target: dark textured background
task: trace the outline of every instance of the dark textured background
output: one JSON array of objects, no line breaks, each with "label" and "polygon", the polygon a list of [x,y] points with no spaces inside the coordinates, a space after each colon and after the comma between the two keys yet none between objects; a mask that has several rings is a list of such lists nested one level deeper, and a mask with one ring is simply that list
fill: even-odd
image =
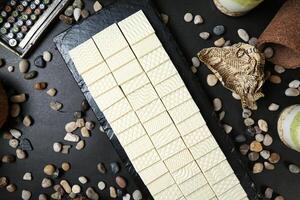
[{"label": "dark textured background", "polygon": [[[66,174],[66,179],[75,184],[79,176],[84,175],[91,179],[89,186],[95,186],[98,181],[103,179],[112,184],[112,177],[108,174],[104,176],[97,173],[96,164],[101,161],[107,163],[119,159],[106,136],[96,129],[93,133],[94,137],[87,139],[87,147],[79,153],[75,150],[68,156],[52,152],[52,144],[56,141],[63,141],[64,133],[63,128],[65,123],[72,120],[72,112],[78,110],[83,96],[70,73],[66,67],[61,57],[56,50],[52,41],[53,37],[68,27],[57,21],[51,27],[40,42],[38,46],[30,55],[30,60],[45,50],[51,50],[54,55],[53,61],[44,69],[38,69],[39,75],[37,79],[30,81],[25,81],[17,70],[13,73],[8,73],[5,67],[0,70],[0,77],[6,86],[20,92],[27,92],[30,96],[29,101],[22,106],[24,113],[32,115],[35,120],[34,126],[26,129],[21,126],[19,127],[32,142],[35,150],[29,153],[29,159],[9,165],[1,165],[0,170],[0,176],[4,175],[9,177],[11,181],[17,184],[19,189],[15,194],[9,194],[4,190],[0,190],[0,200],[20,199],[21,189],[27,189],[33,192],[33,199],[36,199],[39,193],[53,191],[49,190],[41,191],[40,183],[43,177],[42,169],[47,162],[59,165],[64,161],[69,161],[72,165],[72,170]],[[234,42],[239,42],[236,32],[238,28],[245,28],[251,36],[259,36],[281,5],[284,0],[268,0],[248,15],[238,18],[227,17],[218,12],[210,0],[183,0],[179,1],[165,0],[156,2],[158,9],[162,12],[167,13],[170,17],[169,27],[180,45],[188,60],[204,47],[211,46],[216,37],[208,41],[202,41],[197,34],[202,31],[211,31],[216,24],[224,24],[228,28],[224,36]],[[264,91],[267,97],[258,102],[258,110],[253,114],[254,119],[264,118],[268,121],[271,133],[275,140],[274,144],[269,148],[280,153],[283,161],[277,165],[276,170],[252,176],[259,189],[267,185],[272,187],[279,193],[285,196],[287,200],[298,200],[300,196],[298,189],[300,185],[298,175],[293,175],[289,173],[285,165],[286,162],[294,162],[300,165],[299,154],[285,147],[279,140],[276,129],[277,116],[284,107],[299,102],[299,97],[284,97],[284,91],[290,81],[299,77],[299,70],[290,70],[282,76],[284,84],[280,85],[265,84]],[[209,71],[205,67],[201,67],[197,75],[207,93],[210,98],[219,97],[223,100],[226,116],[224,121],[234,127],[234,133],[245,133],[245,128],[242,122],[240,103],[231,97],[231,93],[219,84],[213,88],[206,86],[206,76]],[[51,99],[45,92],[33,91],[33,84],[38,81],[45,81],[49,83],[49,88],[54,87],[58,89],[58,95],[54,98],[64,103],[64,113],[56,113],[49,109],[48,105]],[[183,16],[186,11],[202,15],[206,22],[200,26],[184,23]],[[17,66],[18,58],[8,51],[0,47],[0,57],[6,58],[7,64]],[[7,144],[7,141],[0,139],[0,155],[14,152]],[[280,111],[272,114],[266,109],[272,101],[281,105]],[[34,182],[22,182],[22,176],[26,171],[32,171]],[[134,183],[125,170],[120,173],[129,179],[129,192],[134,188]],[[104,199],[109,199],[107,190],[99,195]],[[96,121],[94,114],[90,111],[87,118]],[[272,70],[272,65],[268,64],[266,68]],[[89,10],[91,1],[87,1]],[[110,1],[103,1],[104,5]],[[249,164],[245,158],[245,165]]]}]

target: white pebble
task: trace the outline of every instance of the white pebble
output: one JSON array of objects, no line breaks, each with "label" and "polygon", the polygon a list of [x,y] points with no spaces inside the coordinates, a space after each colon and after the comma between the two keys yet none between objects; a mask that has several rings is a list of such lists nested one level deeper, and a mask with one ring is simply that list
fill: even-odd
[{"label": "white pebble", "polygon": [[199,37],[203,39],[203,40],[207,40],[210,36],[210,33],[208,32],[201,32],[200,34],[199,32]]},{"label": "white pebble", "polygon": [[46,62],[50,62],[52,59],[52,54],[48,51],[44,51],[43,54],[43,58]]},{"label": "white pebble", "polygon": [[10,132],[13,137],[17,139],[21,137],[22,134],[21,131],[20,131],[16,129],[10,129]]},{"label": "white pebble", "polygon": [[201,15],[196,15],[194,18],[194,23],[195,25],[200,24],[202,24],[204,21]]},{"label": "white pebble", "polygon": [[258,121],[258,125],[261,130],[265,132],[268,132],[268,125],[266,121],[262,119],[259,119]]},{"label": "white pebble", "polygon": [[207,77],[207,84],[212,87],[216,85],[218,81],[217,77],[213,74],[209,74]]},{"label": "white pebble", "polygon": [[238,29],[238,34],[241,39],[246,42],[250,41],[249,40],[249,36],[247,32],[245,31],[247,30],[242,29]]},{"label": "white pebble", "polygon": [[252,118],[248,118],[244,119],[244,121],[245,126],[248,126],[246,127],[254,125],[255,122],[254,121]]},{"label": "white pebble", "polygon": [[97,12],[101,10],[102,8],[102,6],[99,1],[95,1],[94,5],[93,6],[94,11]]},{"label": "white pebble", "polygon": [[31,181],[32,179],[32,174],[29,172],[28,172],[24,174],[23,179],[23,180],[27,181]]},{"label": "white pebble", "polygon": [[71,133],[67,133],[64,138],[65,141],[74,142],[78,142],[80,140],[79,136]]},{"label": "white pebble", "polygon": [[82,176],[81,175],[78,179],[81,184],[86,184],[88,181],[86,177]]},{"label": "white pebble", "polygon": [[222,47],[225,43],[225,39],[222,37],[220,38],[214,42],[214,45],[217,47]]},{"label": "white pebble", "polygon": [[217,98],[216,97],[213,101],[214,110],[216,111],[220,111],[222,108],[222,103],[221,99]]},{"label": "white pebble", "polygon": [[299,87],[300,85],[300,81],[298,80],[294,80],[290,82],[289,85],[290,88],[295,88],[295,89]]},{"label": "white pebble", "polygon": [[78,185],[73,185],[72,188],[72,192],[76,194],[79,194],[81,191],[81,187]]},{"label": "white pebble", "polygon": [[14,66],[8,66],[7,70],[8,68],[8,72],[13,72],[14,70]]},{"label": "white pebble", "polygon": [[198,58],[196,57],[194,57],[191,59],[193,66],[198,67],[200,66],[200,62]]},{"label": "white pebble", "polygon": [[232,127],[230,125],[226,124],[223,125],[223,126],[225,133],[229,134],[232,130]]},{"label": "white pebble", "polygon": [[277,111],[279,109],[279,105],[274,103],[271,103],[268,108],[269,111]]},{"label": "white pebble", "polygon": [[274,52],[273,48],[270,47],[266,47],[268,48],[265,48],[264,53],[265,57],[268,59],[273,57],[274,53]]},{"label": "white pebble", "polygon": [[53,144],[53,148],[54,152],[60,152],[62,149],[62,144],[57,142],[56,142]]},{"label": "white pebble", "polygon": [[98,184],[99,191],[100,190],[104,190],[106,186],[106,184],[102,181],[101,180]]},{"label": "white pebble", "polygon": [[73,12],[73,14],[75,21],[78,21],[80,19],[81,13],[81,9],[79,8],[75,8]]},{"label": "white pebble", "polygon": [[300,93],[298,89],[292,88],[288,88],[287,90],[286,88],[285,94],[286,96],[295,97],[300,95]]},{"label": "white pebble", "polygon": [[285,72],[285,68],[283,68],[283,67],[279,65],[275,65],[274,68],[274,69],[277,73],[281,74]]},{"label": "white pebble", "polygon": [[186,13],[184,16],[184,21],[187,22],[191,22],[193,19],[193,15],[190,13]]}]

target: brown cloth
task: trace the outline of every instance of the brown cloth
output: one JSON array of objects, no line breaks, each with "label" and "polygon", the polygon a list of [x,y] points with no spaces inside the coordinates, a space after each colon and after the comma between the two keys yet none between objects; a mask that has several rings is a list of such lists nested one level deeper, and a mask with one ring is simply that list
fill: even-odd
[{"label": "brown cloth", "polygon": [[273,63],[282,66],[286,68],[296,68],[300,67],[300,0],[287,0],[281,8],[268,26],[262,34],[259,39],[257,45],[258,49],[263,50],[266,46],[270,46],[274,48],[275,52],[274,56],[269,60]]},{"label": "brown cloth", "polygon": [[8,100],[5,92],[0,82],[0,129],[5,122],[8,115]]}]

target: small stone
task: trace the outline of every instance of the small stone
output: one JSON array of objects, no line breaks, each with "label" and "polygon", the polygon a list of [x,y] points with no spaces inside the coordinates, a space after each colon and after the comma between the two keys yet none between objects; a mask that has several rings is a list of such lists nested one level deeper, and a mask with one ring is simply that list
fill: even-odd
[{"label": "small stone", "polygon": [[78,195],[73,192],[72,191],[69,195],[70,198],[73,199]]},{"label": "small stone", "polygon": [[45,194],[41,194],[38,196],[38,200],[48,200],[47,196]]},{"label": "small stone", "polygon": [[76,148],[78,150],[82,150],[85,146],[85,141],[84,140],[80,140],[76,145],[75,149]]},{"label": "small stone", "polygon": [[29,200],[31,197],[31,192],[27,190],[22,190],[22,192],[21,196],[23,200]]},{"label": "small stone", "polygon": [[90,106],[88,102],[86,102],[88,101],[84,99],[81,103],[81,110],[84,112],[88,111],[90,108]]},{"label": "small stone", "polygon": [[32,120],[31,116],[27,115],[23,118],[23,125],[26,127],[30,127],[32,124]]},{"label": "small stone", "polygon": [[51,199],[57,200],[61,200],[62,199],[62,195],[58,192],[54,192],[56,193],[51,194]]},{"label": "small stone", "polygon": [[52,176],[52,178],[57,179],[62,175],[60,174],[62,174],[60,169],[56,169]]},{"label": "small stone", "polygon": [[116,189],[112,186],[109,187],[110,193],[110,197],[113,198],[117,198],[117,194]]},{"label": "small stone", "polygon": [[90,131],[92,131],[95,127],[95,126],[94,122],[89,121],[85,123],[85,127]]},{"label": "small stone", "polygon": [[265,194],[265,198],[270,199],[272,198],[273,194],[273,189],[268,187],[269,188],[266,188],[265,192],[264,196]]},{"label": "small stone", "polygon": [[268,132],[268,125],[266,121],[262,119],[259,119],[258,121],[258,125],[260,129],[261,130],[265,132]]},{"label": "small stone", "polygon": [[75,20],[75,21],[79,21],[81,14],[81,9],[79,8],[75,8],[73,12],[73,16]]},{"label": "small stone", "polygon": [[13,103],[22,103],[26,101],[27,100],[26,95],[25,93],[21,93],[23,94],[14,95],[10,97],[10,101]]},{"label": "small stone", "polygon": [[61,153],[65,154],[69,154],[69,152],[72,146],[70,145],[64,145],[63,144]]},{"label": "small stone", "polygon": [[195,15],[194,19],[194,23],[195,25],[202,24],[203,24],[204,21],[201,15]]},{"label": "small stone", "polygon": [[45,178],[43,179],[41,184],[42,188],[48,188],[52,186],[52,180],[48,178]]},{"label": "small stone", "polygon": [[45,60],[44,60],[42,55],[38,56],[34,59],[34,65],[39,68],[45,68],[46,67],[46,63]]},{"label": "small stone", "polygon": [[261,173],[263,171],[264,167],[265,166],[261,163],[255,163],[253,167],[253,173],[256,174]]},{"label": "small stone", "polygon": [[60,183],[61,187],[62,186],[66,193],[70,194],[72,191],[71,186],[69,184],[66,180],[62,180]]},{"label": "small stone", "polygon": [[3,139],[8,140],[13,139],[13,137],[10,132],[6,131],[4,131],[3,134]]},{"label": "small stone", "polygon": [[256,46],[257,40],[259,40],[255,37],[251,37],[248,42],[250,45],[255,46]]},{"label": "small stone", "polygon": [[9,71],[7,72],[13,72],[14,70],[14,66],[8,66],[7,70]]},{"label": "small stone", "polygon": [[7,191],[11,193],[16,191],[17,189],[16,185],[12,184],[9,184],[6,188]]},{"label": "small stone", "polygon": [[269,59],[273,57],[274,53],[274,52],[273,48],[269,47],[268,47],[264,49],[264,55],[266,59]]},{"label": "small stone", "polygon": [[207,84],[212,87],[216,85],[218,81],[217,77],[213,74],[208,74],[207,77]]},{"label": "small stone", "polygon": [[282,196],[277,196],[277,198],[276,196],[274,200],[284,200],[286,199]]},{"label": "small stone", "polygon": [[260,142],[254,141],[252,142],[251,142],[250,146],[250,150],[254,152],[259,152],[263,150],[263,148]]},{"label": "small stone", "polygon": [[238,35],[244,42],[248,42],[249,40],[249,36],[247,32],[245,31],[247,30],[242,29],[238,29],[237,34],[238,32]]},{"label": "small stone", "polygon": [[123,196],[123,200],[130,200],[131,199],[131,195],[127,193],[127,194]]},{"label": "small stone", "polygon": [[50,88],[47,92],[48,95],[53,97],[54,96],[57,94],[57,90],[54,88]]},{"label": "small stone", "polygon": [[64,188],[59,184],[53,186],[54,191],[58,192],[59,194],[59,195],[63,196],[65,193]]},{"label": "small stone", "polygon": [[200,34],[199,32],[199,37],[203,39],[204,40],[205,40],[209,39],[210,35],[210,33],[208,32],[201,32]]},{"label": "small stone", "polygon": [[193,74],[196,74],[198,70],[197,71],[197,67],[193,66],[191,66],[191,70]]},{"label": "small stone", "polygon": [[55,101],[51,101],[49,106],[50,106],[51,109],[55,111],[58,111],[62,109],[63,105],[59,102]]},{"label": "small stone", "polygon": [[50,62],[52,59],[52,54],[48,51],[44,51],[43,54],[43,60],[47,62]]},{"label": "small stone", "polygon": [[54,165],[50,164],[49,164],[45,166],[43,170],[46,175],[52,176],[56,169],[56,167]]},{"label": "small stone", "polygon": [[261,157],[265,159],[266,161],[270,156],[270,151],[266,150],[264,150],[260,152]]},{"label": "small stone", "polygon": [[275,168],[276,167],[272,164],[268,162],[264,162],[264,165],[265,169],[270,170],[274,170]]},{"label": "small stone", "polygon": [[29,80],[33,79],[37,77],[38,73],[38,72],[34,70],[29,72],[25,74],[24,73],[24,78],[25,80]]},{"label": "small stone", "polygon": [[53,148],[54,152],[58,152],[56,153],[61,152],[62,148],[62,144],[58,142],[54,142],[56,143],[53,143]]},{"label": "small stone", "polygon": [[2,156],[2,160],[1,158],[2,163],[6,163],[7,164],[15,162],[16,159],[14,155],[6,155]]},{"label": "small stone", "polygon": [[290,82],[289,85],[290,88],[295,88],[295,89],[299,88],[300,84],[300,81],[298,80],[294,80]]},{"label": "small stone", "polygon": [[251,161],[257,161],[259,158],[259,154],[256,152],[250,152],[248,155],[248,159]]},{"label": "small stone", "polygon": [[245,135],[241,134],[237,135],[235,138],[235,142],[240,143],[242,143],[246,141],[246,139]]},{"label": "small stone", "polygon": [[86,195],[89,199],[94,200],[98,200],[99,198],[99,196],[92,187],[88,187],[90,188],[87,188],[86,193]]},{"label": "small stone", "polygon": [[89,181],[88,180],[86,177],[82,176],[81,175],[78,179],[81,184],[85,184]]},{"label": "small stone", "polygon": [[18,117],[20,114],[21,110],[21,106],[18,104],[12,104],[10,108],[10,116],[14,118]]},{"label": "small stone", "polygon": [[73,18],[69,17],[65,15],[61,14],[60,16],[59,14],[59,19],[64,23],[68,25],[72,25],[73,23]]},{"label": "small stone", "polygon": [[37,90],[43,90],[47,88],[47,83],[45,82],[39,82],[34,84],[34,89]]},{"label": "small stone", "polygon": [[81,15],[83,19],[84,19],[88,17],[89,17],[90,14],[88,10],[84,9],[81,11]]},{"label": "small stone", "polygon": [[71,165],[69,163],[65,162],[63,162],[61,168],[62,166],[62,169],[66,172],[70,170],[71,169]]},{"label": "small stone", "polygon": [[270,136],[272,135],[266,134],[264,138],[263,143],[265,146],[270,146],[273,142],[273,138]]},{"label": "small stone", "polygon": [[237,94],[234,92],[232,92],[232,97],[237,100],[241,100],[241,97]]},{"label": "small stone", "polygon": [[287,90],[286,88],[285,94],[286,96],[295,97],[300,95],[300,93],[298,89],[292,88],[288,88]]},{"label": "small stone", "polygon": [[76,113],[75,111],[73,115],[75,120],[79,119],[83,117],[83,113],[80,111],[76,111]]},{"label": "small stone", "polygon": [[10,139],[9,142],[9,146],[16,149],[19,145],[19,140],[15,139]]},{"label": "small stone", "polygon": [[23,180],[26,181],[31,181],[32,179],[32,174],[29,172],[25,173],[23,176]]},{"label": "small stone", "polygon": [[214,45],[217,47],[222,47],[225,43],[225,39],[222,37],[220,38],[214,42]]},{"label": "small stone", "polygon": [[107,173],[106,172],[106,169],[104,164],[102,163],[98,163],[97,166],[98,171],[103,174]]},{"label": "small stone", "polygon": [[246,108],[243,108],[242,116],[244,119],[249,118],[251,117],[252,113],[252,111]]},{"label": "small stone", "polygon": [[280,77],[281,76],[275,75],[271,75],[269,78],[270,82],[274,84],[280,84],[282,81]]},{"label": "small stone", "polygon": [[232,126],[231,126],[227,124],[223,124],[223,127],[226,134],[227,134],[231,133],[232,129]]},{"label": "small stone", "polygon": [[24,151],[32,151],[33,149],[31,142],[26,138],[22,138],[20,141],[20,143],[19,148],[23,150]]},{"label": "small stone", "polygon": [[76,125],[79,129],[80,128],[85,126],[85,120],[82,118],[78,119],[76,121]]},{"label": "small stone", "polygon": [[280,159],[280,155],[277,153],[273,153],[270,155],[269,162],[273,164],[274,164],[278,163]]},{"label": "small stone", "polygon": [[244,122],[245,126],[249,127],[250,126],[254,125],[255,122],[254,121],[252,118],[248,118],[244,119]]},{"label": "small stone", "polygon": [[250,148],[248,144],[242,144],[239,148],[240,153],[243,155],[247,155],[248,152]]},{"label": "small stone", "polygon": [[221,99],[217,98],[213,99],[214,112],[215,111],[220,111],[222,108],[222,103]]},{"label": "small stone", "polygon": [[277,73],[281,74],[285,72],[285,68],[279,65],[275,65],[274,68],[274,69]]},{"label": "small stone", "polygon": [[259,133],[255,135],[255,138],[257,142],[263,142],[264,141],[264,137],[265,137],[263,134]]},{"label": "small stone", "polygon": [[224,47],[231,46],[231,41],[230,40],[226,40],[223,46]]},{"label": "small stone", "polygon": [[218,36],[222,35],[222,33],[223,35],[225,31],[225,27],[222,25],[218,25],[213,28],[213,33]]},{"label": "small stone", "polygon": [[117,176],[115,180],[117,184],[120,188],[126,188],[127,184],[125,179],[123,177],[119,176]]},{"label": "small stone", "polygon": [[112,162],[111,164],[110,162],[110,167],[113,174],[117,174],[120,170],[119,164],[116,162]]},{"label": "small stone", "polygon": [[99,1],[95,1],[94,5],[93,6],[94,11],[97,12],[101,10],[102,8],[102,6]]},{"label": "small stone", "polygon": [[17,149],[16,151],[16,155],[18,159],[22,159],[20,160],[26,159],[27,155],[26,152],[21,149]]},{"label": "small stone", "polygon": [[200,62],[198,58],[196,57],[194,57],[191,59],[193,66],[198,67],[200,66]]},{"label": "small stone", "polygon": [[83,6],[83,4],[82,0],[75,0],[72,5],[73,5],[74,8],[80,8],[80,10]]},{"label": "small stone", "polygon": [[7,186],[8,184],[8,179],[5,177],[0,177],[0,188],[3,188]]},{"label": "small stone", "polygon": [[268,108],[269,111],[277,111],[278,110],[280,106],[278,104],[272,103],[271,103]]},{"label": "small stone", "polygon": [[74,142],[78,142],[80,139],[81,138],[77,135],[71,133],[67,133],[64,138],[65,141]]},{"label": "small stone", "polygon": [[98,187],[100,191],[101,189],[101,191],[105,189],[106,185],[105,182],[101,181],[98,183]]},{"label": "small stone", "polygon": [[163,13],[160,14],[161,19],[164,24],[168,24],[169,20],[169,16],[167,14]]},{"label": "small stone", "polygon": [[255,133],[258,134],[262,133],[263,132],[258,126],[254,126]]},{"label": "small stone", "polygon": [[135,190],[132,195],[133,199],[136,200],[142,200],[142,194],[140,190]]},{"label": "small stone", "polygon": [[186,13],[184,16],[184,21],[189,23],[190,22],[193,20],[193,15],[190,13]]},{"label": "small stone", "polygon": [[77,128],[76,122],[72,122],[74,121],[67,123],[65,126],[65,131],[69,133],[70,133],[74,132]]},{"label": "small stone", "polygon": [[72,7],[74,6],[68,6],[64,12],[64,15],[70,17],[72,17],[74,8]]},{"label": "small stone", "polygon": [[73,185],[72,188],[72,192],[76,194],[79,194],[81,191],[81,187],[78,185]]},{"label": "small stone", "polygon": [[225,117],[225,113],[226,115],[225,111],[223,111],[219,113],[219,120],[222,121]]},{"label": "small stone", "polygon": [[24,59],[21,59],[20,63],[19,61],[19,69],[21,73],[27,73],[29,69],[30,64],[29,64],[28,60]]},{"label": "small stone", "polygon": [[300,169],[297,165],[293,164],[289,164],[288,168],[291,173],[295,174],[299,174],[300,173]]}]

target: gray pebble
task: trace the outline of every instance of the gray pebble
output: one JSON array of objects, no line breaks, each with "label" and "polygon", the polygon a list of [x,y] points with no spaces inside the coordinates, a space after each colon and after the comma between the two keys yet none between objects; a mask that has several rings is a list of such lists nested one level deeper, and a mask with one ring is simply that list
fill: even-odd
[{"label": "gray pebble", "polygon": [[88,10],[84,9],[81,11],[81,15],[83,19],[84,19],[88,17],[89,17],[90,14]]},{"label": "gray pebble", "polygon": [[254,121],[252,118],[246,118],[244,121],[245,126],[249,127],[250,126],[254,125],[255,122]]},{"label": "gray pebble", "polygon": [[276,167],[272,164],[268,162],[264,162],[264,165],[265,169],[270,170],[274,170],[275,168]]},{"label": "gray pebble", "polygon": [[300,169],[297,165],[293,164],[289,164],[289,166],[288,167],[290,172],[294,174],[299,174],[300,173]]},{"label": "gray pebble", "polygon": [[201,15],[195,15],[194,19],[194,23],[195,25],[202,24],[204,21]]},{"label": "gray pebble", "polygon": [[225,27],[222,25],[218,25],[213,28],[213,33],[218,36],[222,35],[222,33],[223,35],[225,31]]},{"label": "gray pebble", "polygon": [[196,57],[194,57],[191,59],[193,66],[198,67],[200,66],[200,62],[198,58]]},{"label": "gray pebble", "polygon": [[265,141],[264,140],[264,136],[265,137],[263,134],[259,133],[260,134],[256,134],[255,137],[256,141],[261,142]]},{"label": "gray pebble", "polygon": [[50,104],[50,108],[53,110],[58,111],[62,109],[63,105],[59,102],[55,101],[51,101]]},{"label": "gray pebble", "polygon": [[257,161],[259,158],[259,153],[255,152],[250,152],[248,155],[248,159],[251,161]]},{"label": "gray pebble", "polygon": [[243,108],[242,115],[243,118],[250,118],[252,114],[252,111],[246,108]]},{"label": "gray pebble", "polygon": [[42,188],[48,188],[52,186],[52,180],[48,178],[45,178],[43,179],[41,184]]},{"label": "gray pebble", "polygon": [[264,138],[263,143],[265,146],[270,146],[273,142],[273,138],[270,136],[272,135],[266,134]]},{"label": "gray pebble", "polygon": [[248,42],[249,40],[249,36],[247,32],[245,31],[247,30],[242,29],[238,29],[237,33],[238,31],[238,35],[244,42]]},{"label": "gray pebble", "polygon": [[27,190],[22,190],[22,195],[21,196],[23,200],[29,200],[31,197],[31,192]]},{"label": "gray pebble", "polygon": [[29,172],[25,173],[23,176],[23,180],[27,181],[31,181],[32,179],[32,174]]},{"label": "gray pebble", "polygon": [[40,194],[38,198],[38,200],[47,200],[48,199],[46,195],[44,194]]},{"label": "gray pebble", "polygon": [[203,39],[204,40],[205,40],[209,39],[210,35],[210,33],[208,32],[201,32],[200,34],[199,32],[199,37]]},{"label": "gray pebble", "polygon": [[140,190],[135,190],[132,195],[133,199],[136,200],[142,200],[142,194]]},{"label": "gray pebble", "polygon": [[270,151],[266,150],[264,150],[260,152],[260,156],[266,160],[269,159],[270,155]]},{"label": "gray pebble", "polygon": [[285,95],[291,97],[295,97],[300,95],[300,93],[298,89],[293,88],[289,88],[285,90]]},{"label": "gray pebble", "polygon": [[213,99],[214,112],[215,111],[220,111],[222,108],[222,103],[221,99],[217,98]]},{"label": "gray pebble", "polygon": [[242,134],[240,134],[235,137],[235,141],[239,143],[242,143],[246,141],[246,137]]},{"label": "gray pebble", "polygon": [[110,162],[110,167],[113,174],[117,174],[120,170],[119,164],[116,162],[112,162],[111,164]]},{"label": "gray pebble", "polygon": [[65,154],[69,154],[69,152],[72,146],[70,145],[64,145],[63,144],[61,153]]},{"label": "gray pebble", "polygon": [[24,79],[26,80],[30,80],[35,78],[38,74],[38,72],[34,70],[29,72],[25,74],[24,75]]},{"label": "gray pebble", "polygon": [[190,13],[186,13],[184,16],[184,21],[187,22],[191,22],[193,19],[193,15]]},{"label": "gray pebble", "polygon": [[285,72],[285,68],[279,65],[275,65],[274,68],[274,69],[277,73],[281,74]]},{"label": "gray pebble", "polygon": [[97,166],[98,171],[103,174],[107,173],[106,172],[106,169],[104,164],[102,163],[98,163]]},{"label": "gray pebble", "polygon": [[226,115],[225,111],[223,111],[219,113],[219,120],[222,121],[225,117],[225,113]]},{"label": "gray pebble", "polygon": [[270,199],[272,198],[273,194],[273,189],[268,187],[267,189],[266,187],[265,194],[265,198]]},{"label": "gray pebble", "polygon": [[244,144],[239,147],[240,152],[242,155],[246,155],[248,152],[250,148],[248,144]]},{"label": "gray pebble", "polygon": [[95,127],[95,126],[94,122],[88,121],[85,123],[85,127],[90,131],[92,131]]},{"label": "gray pebble", "polygon": [[16,185],[12,184],[9,184],[6,188],[7,191],[13,193],[11,192],[15,192],[17,189]]},{"label": "gray pebble", "polygon": [[251,37],[248,42],[250,45],[255,46],[257,42],[258,39],[255,37]]},{"label": "gray pebble", "polygon": [[65,15],[69,17],[71,17],[73,14],[73,10],[74,10],[73,6],[68,6],[64,12],[64,16]]},{"label": "gray pebble", "polygon": [[21,73],[27,73],[29,69],[30,64],[29,64],[28,60],[24,59],[21,59],[20,63],[19,61],[19,69]]},{"label": "gray pebble", "polygon": [[267,47],[266,49],[265,47],[264,54],[267,59],[268,59],[273,57],[274,53],[274,51],[272,47]]},{"label": "gray pebble", "polygon": [[98,186],[99,190],[104,190],[106,186],[105,182],[101,181],[98,183]]},{"label": "gray pebble", "polygon": [[231,41],[230,40],[226,40],[223,46],[224,47],[231,46]]},{"label": "gray pebble", "polygon": [[99,196],[93,188],[89,187],[88,189],[87,187],[86,193],[87,197],[91,199],[92,200],[98,200],[99,198]]}]

